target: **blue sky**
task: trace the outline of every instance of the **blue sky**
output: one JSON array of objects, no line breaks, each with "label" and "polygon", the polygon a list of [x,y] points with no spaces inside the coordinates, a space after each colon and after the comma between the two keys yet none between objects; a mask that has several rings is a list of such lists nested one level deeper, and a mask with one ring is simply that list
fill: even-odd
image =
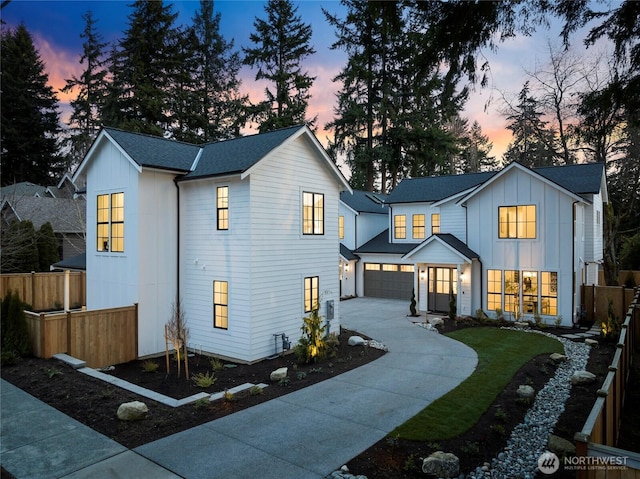
[{"label": "blue sky", "polygon": [[[79,62],[83,40],[79,37],[84,28],[83,14],[89,10],[93,12],[98,28],[106,42],[115,42],[127,28],[127,17],[131,12],[130,1],[97,0],[91,1],[47,1],[13,0],[1,12],[2,20],[12,27],[24,23],[31,34],[49,75],[49,82],[57,91],[64,86],[64,79],[81,73],[82,66]],[[464,114],[471,122],[477,120],[494,144],[493,154],[500,158],[510,141],[510,133],[505,128],[507,123],[499,112],[501,90],[513,93],[519,91],[525,79],[524,69],[532,70],[536,64],[546,61],[547,39],[552,37],[556,42],[558,27],[550,31],[544,30],[531,37],[518,37],[501,45],[497,52],[484,51],[483,55],[490,61],[491,71],[489,86],[483,89],[477,86],[471,96]],[[321,8],[341,16],[346,9],[337,1],[298,0],[294,2],[298,9],[297,13],[305,23],[311,24],[313,32],[312,44],[317,52],[305,62],[306,71],[317,78],[311,91],[310,116],[318,114],[318,137],[325,146],[330,133],[323,130],[325,124],[333,119],[333,107],[338,86],[331,81],[347,60],[343,51],[329,49],[335,38],[333,30],[326,21]],[[252,0],[216,0],[214,10],[221,13],[221,32],[227,40],[233,39],[236,49],[251,46],[249,38],[256,17],[265,18],[264,1]],[[241,92],[249,94],[253,102],[262,99],[265,85],[254,81],[255,72],[245,66],[241,72],[242,83]],[[198,1],[172,1],[174,11],[178,13],[177,23],[189,23],[199,5]],[[70,96],[58,93],[62,111],[67,113]],[[487,109],[486,104],[489,99],[494,99]]]}]

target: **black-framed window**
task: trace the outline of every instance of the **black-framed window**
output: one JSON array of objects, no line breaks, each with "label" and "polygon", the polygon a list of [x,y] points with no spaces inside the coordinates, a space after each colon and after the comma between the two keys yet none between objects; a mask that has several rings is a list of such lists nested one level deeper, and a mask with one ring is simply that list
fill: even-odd
[{"label": "black-framed window", "polygon": [[124,252],[124,192],[97,195],[96,207],[97,219],[97,242],[96,247],[98,252]]},{"label": "black-framed window", "polygon": [[310,312],[319,307],[319,276],[314,276],[310,277],[304,277],[304,312]]},{"label": "black-framed window", "polygon": [[229,230],[229,186],[221,186],[217,187],[216,194],[217,218],[217,230]]},{"label": "black-framed window", "polygon": [[324,194],[319,193],[303,192],[303,235],[324,235]]},{"label": "black-framed window", "polygon": [[213,280],[213,311],[214,317],[213,319],[215,328],[224,329],[228,329],[228,281],[223,281]]}]

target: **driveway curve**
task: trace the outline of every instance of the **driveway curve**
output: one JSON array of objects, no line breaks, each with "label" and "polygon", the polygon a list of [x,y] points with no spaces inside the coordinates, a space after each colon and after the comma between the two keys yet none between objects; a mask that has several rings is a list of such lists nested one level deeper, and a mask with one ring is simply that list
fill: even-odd
[{"label": "driveway curve", "polygon": [[180,476],[190,479],[229,478],[323,478],[384,437],[395,428],[459,384],[473,372],[477,364],[477,355],[472,349],[456,341],[413,324],[406,315],[408,306],[406,301],[365,298],[357,298],[339,303],[341,325],[367,335],[385,344],[389,350],[388,354],[366,365],[323,382],[197,427],[139,447],[134,451]]}]

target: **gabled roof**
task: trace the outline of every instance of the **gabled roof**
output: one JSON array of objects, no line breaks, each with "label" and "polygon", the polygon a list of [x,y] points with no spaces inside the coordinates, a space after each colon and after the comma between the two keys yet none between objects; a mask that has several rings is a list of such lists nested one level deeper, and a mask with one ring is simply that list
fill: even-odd
[{"label": "gabled roof", "polygon": [[472,173],[471,174],[457,175],[435,176],[418,178],[409,178],[401,181],[388,196],[385,200],[387,204],[399,203],[432,202],[438,201],[477,186],[481,184],[497,173],[495,172]]},{"label": "gabled roof", "polygon": [[265,133],[246,136],[204,145],[202,154],[194,170],[185,175],[184,179],[190,179],[238,173],[243,173],[291,137],[297,134],[303,126],[298,125]]},{"label": "gabled roof", "polygon": [[384,214],[388,214],[388,206],[384,202],[386,199],[387,195],[359,190],[353,190],[353,192],[343,191],[340,195],[340,200],[349,207],[356,212]]},{"label": "gabled roof", "polygon": [[389,243],[389,229],[386,229],[366,243],[361,246],[354,251],[356,254],[365,253],[405,254],[412,250],[416,246],[415,243]]},{"label": "gabled roof", "polygon": [[348,248],[344,245],[345,244],[340,243],[340,256],[344,259],[348,261],[357,260],[360,258],[355,254]]},{"label": "gabled roof", "polygon": [[590,194],[596,194],[600,192],[604,170],[604,163],[585,163],[579,164],[552,167],[534,168],[533,171],[574,193],[579,195]]},{"label": "gabled roof", "polygon": [[10,207],[19,221],[27,220],[32,222],[36,230],[40,228],[43,224],[47,222],[51,223],[54,232],[59,233],[74,233],[81,234],[85,232],[85,219],[86,205],[84,199],[57,198],[47,197],[30,197],[26,196],[12,200],[6,200],[3,203],[3,208]]},{"label": "gabled roof", "polygon": [[190,170],[200,150],[200,146],[145,134],[134,133],[112,128],[104,128],[103,132],[115,141],[129,157],[141,167],[147,167],[186,172]]},{"label": "gabled roof", "polygon": [[437,233],[432,235],[414,248],[404,256],[410,256],[414,254],[434,242],[439,242],[463,257],[465,259],[470,262],[474,259],[479,259],[479,255],[472,250],[462,241],[453,235],[448,233]]}]

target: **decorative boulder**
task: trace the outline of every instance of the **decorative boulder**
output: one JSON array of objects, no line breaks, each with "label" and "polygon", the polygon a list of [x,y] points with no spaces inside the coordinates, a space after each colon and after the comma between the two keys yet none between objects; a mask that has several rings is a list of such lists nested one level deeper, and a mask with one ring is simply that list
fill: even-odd
[{"label": "decorative boulder", "polygon": [[363,338],[359,336],[350,336],[348,340],[348,345],[351,346],[362,346],[366,345],[366,340]]},{"label": "decorative boulder", "polygon": [[148,408],[145,403],[138,401],[134,401],[132,402],[124,403],[120,405],[117,411],[117,416],[120,420],[127,421],[131,421],[142,420],[147,416],[148,412]]},{"label": "decorative boulder", "polygon": [[552,353],[549,357],[549,358],[554,364],[558,364],[567,360],[567,356],[559,353]]},{"label": "decorative boulder", "polygon": [[428,318],[427,321],[430,324],[435,327],[440,326],[444,324],[444,320],[441,318]]},{"label": "decorative boulder", "polygon": [[598,341],[590,338],[586,338],[584,341],[585,344],[594,347],[599,345]]},{"label": "decorative boulder", "polygon": [[514,327],[519,328],[527,329],[530,328],[530,324],[527,322],[514,321]]},{"label": "decorative boulder", "polygon": [[518,388],[516,394],[517,392],[518,397],[525,398],[532,398],[535,396],[535,392],[534,388],[528,385],[520,385]]},{"label": "decorative boulder", "polygon": [[271,372],[270,376],[270,380],[273,381],[279,381],[287,377],[288,372],[288,368],[287,367],[283,367]]},{"label": "decorative boulder", "polygon": [[426,474],[432,475],[441,478],[449,478],[458,477],[460,473],[459,458],[451,453],[446,453],[442,451],[438,451],[433,453],[428,457],[423,460],[422,471]]},{"label": "decorative boulder", "polygon": [[571,384],[574,385],[587,384],[595,382],[596,379],[596,375],[590,372],[583,370],[575,371],[571,378]]},{"label": "decorative boulder", "polygon": [[548,449],[556,454],[561,457],[568,455],[574,455],[576,451],[575,445],[571,442],[555,435],[551,434],[548,439]]}]

